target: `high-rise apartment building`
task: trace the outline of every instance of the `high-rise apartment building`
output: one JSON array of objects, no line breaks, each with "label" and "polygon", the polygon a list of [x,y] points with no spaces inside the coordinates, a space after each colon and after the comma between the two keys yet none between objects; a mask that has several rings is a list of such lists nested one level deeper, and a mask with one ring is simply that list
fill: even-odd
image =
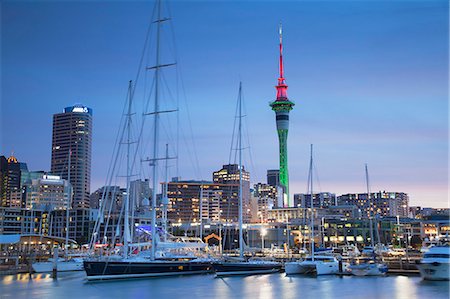
[{"label": "high-rise apartment building", "polygon": [[53,127],[51,165],[51,173],[60,176],[64,179],[68,179],[68,167],[69,153],[71,153],[71,159],[70,182],[73,188],[72,209],[89,209],[91,165],[92,124],[92,109],[82,105],[76,105],[64,108],[63,112],[53,115]]}]

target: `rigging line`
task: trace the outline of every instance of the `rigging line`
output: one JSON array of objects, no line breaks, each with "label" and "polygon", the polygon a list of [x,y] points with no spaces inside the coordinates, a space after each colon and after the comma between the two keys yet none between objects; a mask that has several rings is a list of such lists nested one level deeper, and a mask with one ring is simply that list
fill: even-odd
[{"label": "rigging line", "polygon": [[[142,158],[146,147],[143,147],[141,143],[143,138],[142,137],[144,133],[145,121],[146,120],[145,113],[147,113],[149,106],[151,101],[150,100],[152,97],[152,92],[155,86],[156,80],[155,76],[154,76],[152,85],[150,91],[150,92],[145,103],[144,111],[142,115],[141,124],[137,141],[136,146],[135,152],[133,157],[133,161],[131,165],[131,173],[132,171],[133,173],[136,162],[136,157]],[[148,139],[148,143],[144,146],[148,146],[150,139]],[[140,155],[138,155],[139,151],[139,149],[141,150]]]},{"label": "rigging line", "polygon": [[[157,1],[155,1],[154,8],[153,7],[152,13],[149,24],[147,30],[143,49],[141,55],[140,61],[139,62],[137,71],[134,82],[135,82],[134,86],[131,91],[131,97],[134,97],[135,89],[137,85],[141,73],[143,69],[142,64],[143,66],[144,58],[146,55],[147,50],[148,42],[151,36],[152,20],[154,19],[156,11]],[[144,73],[146,73],[145,70]]]},{"label": "rigging line", "polygon": [[[121,143],[119,142],[123,137],[125,131],[123,128],[121,133],[121,127],[123,124],[124,116],[126,107],[127,105],[128,93],[127,91],[126,99],[123,107],[121,120],[119,124],[111,158],[111,162],[108,169],[107,175],[105,181],[105,185],[108,186],[106,191],[109,191],[109,186],[112,180],[113,175],[119,154],[120,153]],[[105,194],[102,194],[102,201],[99,208],[99,213],[96,221],[94,225],[94,232],[97,232],[97,234],[93,234],[91,238],[91,242],[90,247],[91,251],[93,249],[93,245],[95,242],[96,235],[98,234],[101,225],[101,221],[104,216],[104,212],[105,210],[104,206],[105,198]]]},{"label": "rigging line", "polygon": [[[235,111],[233,125],[232,136],[230,149],[229,158],[229,164],[231,163],[231,159],[233,151],[233,150],[235,147],[234,143],[235,141],[235,137],[236,125],[237,119],[236,115],[238,114],[238,101],[236,101]],[[234,159],[236,162],[236,153]],[[237,149],[237,146],[236,147]]]},{"label": "rigging line", "polygon": [[322,192],[321,184],[319,179],[318,172],[317,168],[315,163],[314,162],[313,167],[315,171],[314,171],[316,178],[317,181],[319,186],[318,191],[321,192]]},{"label": "rigging line", "polygon": [[[196,178],[199,179],[202,177],[201,174],[201,170],[199,161],[197,153],[196,143],[194,141],[194,136],[192,122],[191,115],[189,107],[187,100],[186,91],[182,74],[181,64],[177,61],[177,69],[179,70],[180,76],[179,75],[182,95],[182,97],[184,101],[184,107],[185,107],[188,124],[188,132],[190,135],[193,151],[194,158],[195,164],[192,165],[196,169],[196,173],[200,175]],[[179,126],[180,131],[181,130],[181,126]],[[178,57],[177,60],[178,61]]]},{"label": "rigging line", "polygon": [[[175,61],[177,62],[177,66],[175,70],[176,72],[176,106],[177,110],[181,109],[180,108],[180,88],[181,74],[180,70],[178,66],[178,51],[175,36],[174,21],[172,21],[169,26],[171,34],[174,51]],[[176,147],[175,149],[177,158],[179,155],[179,146],[180,124],[180,112],[178,110],[177,115]],[[172,14],[169,1],[166,6],[169,18],[172,19]],[[176,160],[176,176],[179,177],[179,157]]]},{"label": "rigging line", "polygon": [[244,114],[245,117],[243,117],[244,125],[243,127],[244,131],[244,135],[246,135],[247,139],[247,141],[248,153],[251,167],[255,174],[255,177],[259,177],[259,172],[256,166],[255,166],[252,154],[252,148],[250,145],[250,139],[249,128],[247,118],[247,111],[245,98],[243,93],[242,95],[242,99]]},{"label": "rigging line", "polygon": [[[103,237],[104,239],[107,238],[107,229],[109,225],[110,219],[113,218],[109,216],[111,216],[112,209],[114,202],[114,198],[108,198],[105,201],[106,203],[108,199],[109,199],[110,203],[109,202],[108,212],[107,216],[108,215],[105,225],[104,235]],[[110,189],[112,184],[112,178],[115,178],[114,185],[117,185],[117,176],[113,176],[107,187],[106,192],[102,195],[106,196],[110,193]],[[119,166],[118,173],[120,169],[120,161],[122,161],[123,157],[123,152],[122,155],[119,160]],[[114,227],[114,219],[112,219],[113,223],[112,224]]]}]

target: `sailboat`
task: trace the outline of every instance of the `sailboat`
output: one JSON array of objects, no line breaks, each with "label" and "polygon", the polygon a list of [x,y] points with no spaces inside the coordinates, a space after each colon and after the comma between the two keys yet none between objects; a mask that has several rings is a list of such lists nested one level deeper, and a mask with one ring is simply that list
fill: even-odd
[{"label": "sailboat", "polygon": [[374,245],[373,234],[372,211],[372,204],[370,196],[368,169],[367,164],[366,163],[365,168],[366,181],[367,193],[367,198],[369,202],[370,206],[369,213],[369,226],[371,241],[371,246],[366,246],[363,250],[363,255],[366,253],[369,257],[358,259],[350,265],[348,267],[349,272],[354,275],[359,276],[379,276],[387,274],[388,267],[384,264],[380,262],[376,259],[376,248],[380,248],[380,246],[376,247]]},{"label": "sailboat", "polygon": [[319,254],[315,252],[314,231],[314,216],[313,193],[313,174],[312,176],[313,168],[313,146],[311,143],[311,151],[309,173],[309,186],[311,206],[310,223],[310,252],[312,253],[303,260],[285,263],[285,271],[287,275],[302,274],[313,274],[318,275],[337,274],[339,270],[339,263],[337,259],[332,255]]},{"label": "sailboat", "polygon": [[[130,213],[129,209],[130,203],[130,179],[131,175],[130,146],[132,142],[130,138],[131,116],[131,102],[133,97],[134,91],[130,83],[128,95],[128,106],[127,121],[125,125],[128,132],[128,136],[126,141],[121,143],[127,145],[127,191],[124,202],[124,227],[123,238],[124,244],[121,257],[114,257],[114,258],[102,257],[83,261],[88,281],[118,279],[122,279],[163,276],[194,274],[206,273],[211,271],[211,265],[209,261],[195,260],[188,258],[174,258],[169,260],[163,257],[159,259],[158,244],[163,245],[168,242],[158,242],[159,238],[158,231],[156,224],[156,216],[158,180],[158,159],[158,150],[159,120],[160,114],[169,111],[161,111],[159,105],[160,68],[170,66],[167,64],[161,64],[159,55],[160,49],[159,43],[160,39],[161,23],[169,19],[161,17],[161,0],[158,0],[156,4],[157,14],[157,19],[152,23],[156,23],[157,33],[156,65],[149,69],[154,69],[155,75],[154,111],[148,114],[154,116],[153,131],[153,150],[151,162],[152,170],[152,179],[153,185],[152,192],[151,227],[150,231],[151,235],[151,242],[134,244],[132,243],[130,230],[134,228],[134,224],[129,222]],[[131,248],[150,246],[150,252],[141,252],[141,254],[130,254]]]},{"label": "sailboat", "polygon": [[228,260],[221,260],[212,262],[212,266],[216,274],[216,277],[225,276],[243,275],[266,274],[278,272],[281,270],[281,264],[277,262],[261,260],[244,260],[244,252],[243,223],[243,181],[242,172],[243,168],[242,163],[242,91],[242,83],[240,83],[239,87],[238,106],[239,114],[237,147],[239,152],[239,162],[238,166],[239,172],[239,211],[238,215],[239,225],[239,259],[234,261]]},{"label": "sailboat", "polygon": [[[69,195],[68,202],[66,208],[66,225],[65,248],[65,258],[58,258],[55,262],[53,258],[51,258],[45,262],[36,262],[32,263],[32,267],[35,273],[44,273],[53,271],[54,265],[56,263],[56,268],[58,272],[77,271],[83,271],[83,259],[80,257],[70,257],[68,253],[69,247],[69,213],[72,200],[72,189],[73,188],[69,187]],[[68,165],[68,180],[70,183],[71,175],[71,151],[69,148]]]}]

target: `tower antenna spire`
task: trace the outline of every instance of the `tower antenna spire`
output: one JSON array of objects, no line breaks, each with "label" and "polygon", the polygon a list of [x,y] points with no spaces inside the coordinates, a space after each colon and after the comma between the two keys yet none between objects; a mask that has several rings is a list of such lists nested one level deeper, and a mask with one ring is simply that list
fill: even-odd
[{"label": "tower antenna spire", "polygon": [[280,77],[279,78],[279,84],[282,83],[284,83],[284,69],[283,62],[282,49],[283,51],[282,42],[282,24],[280,21],[279,28],[279,49],[280,53],[279,64]]}]

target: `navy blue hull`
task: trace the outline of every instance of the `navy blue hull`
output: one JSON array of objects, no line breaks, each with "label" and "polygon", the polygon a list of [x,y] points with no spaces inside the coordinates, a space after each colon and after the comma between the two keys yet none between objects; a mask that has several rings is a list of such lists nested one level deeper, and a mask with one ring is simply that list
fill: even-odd
[{"label": "navy blue hull", "polygon": [[121,279],[146,277],[159,276],[184,275],[199,274],[211,272],[212,268],[210,263],[206,262],[176,261],[166,261],[162,262],[154,261],[145,262],[111,261],[84,261],[84,268],[86,272],[88,280],[98,280]]}]

